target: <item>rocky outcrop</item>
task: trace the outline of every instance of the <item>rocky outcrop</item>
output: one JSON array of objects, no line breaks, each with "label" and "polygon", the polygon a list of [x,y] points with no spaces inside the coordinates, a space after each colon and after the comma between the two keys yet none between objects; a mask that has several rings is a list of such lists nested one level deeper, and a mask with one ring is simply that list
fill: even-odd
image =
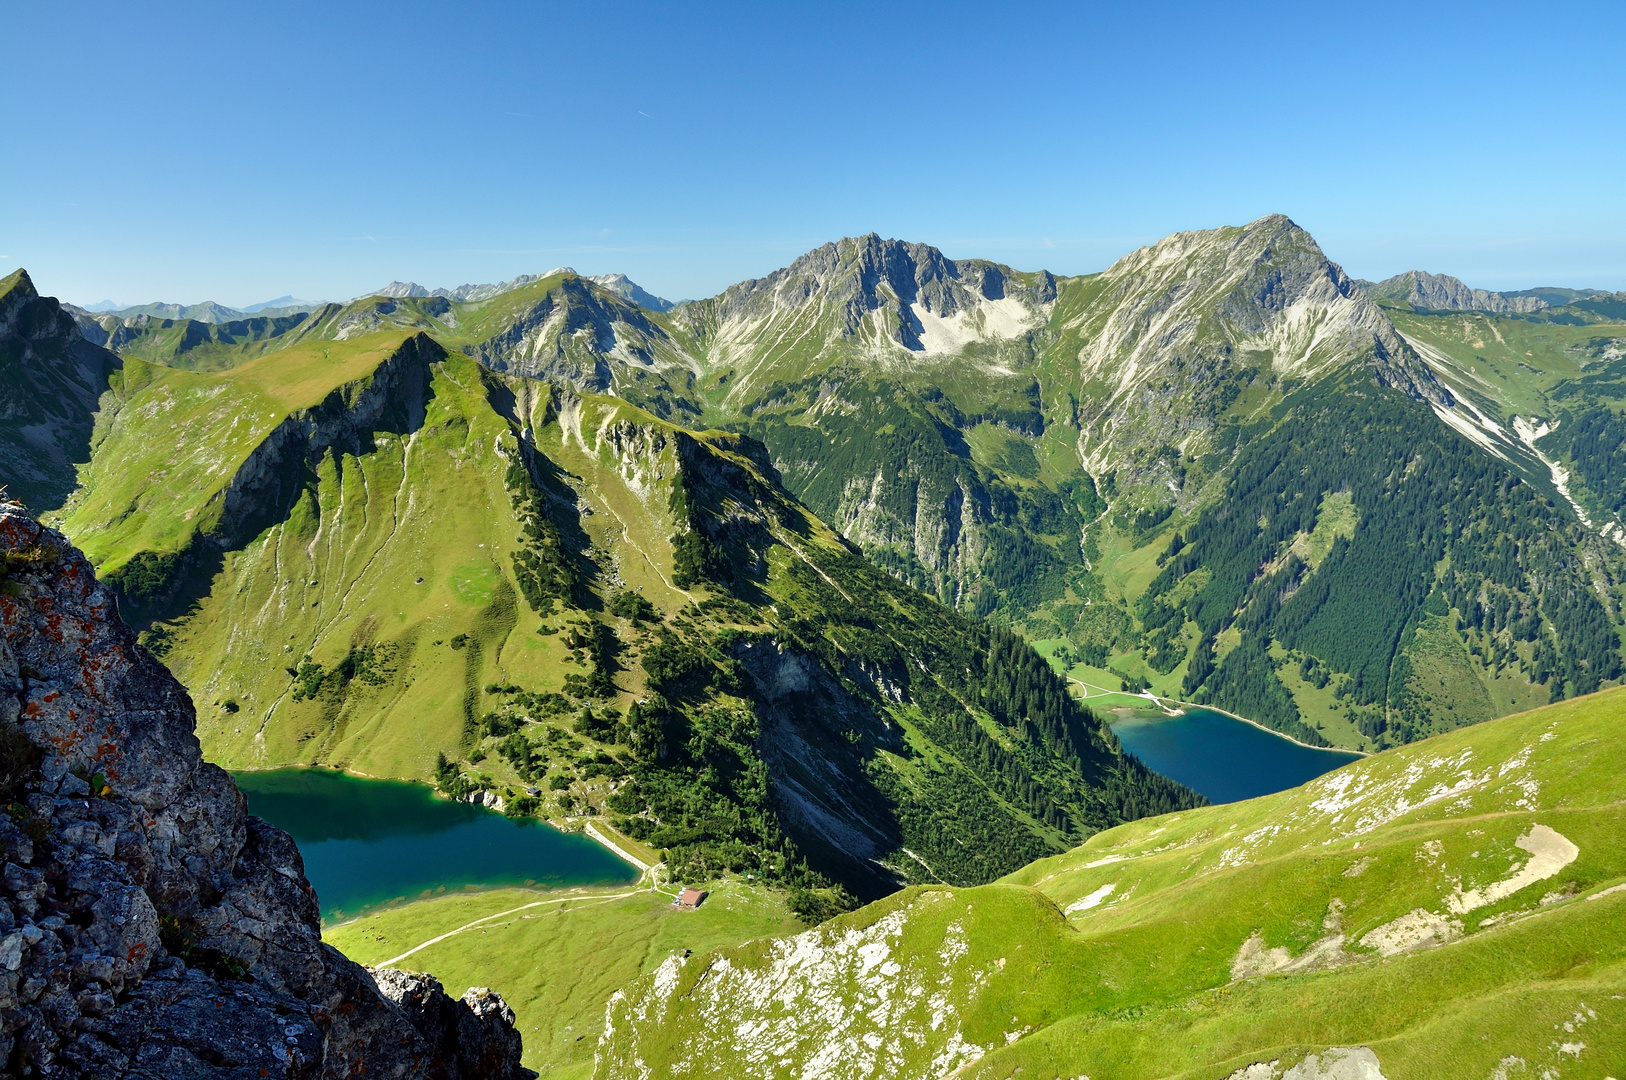
[{"label": "rocky outcrop", "polygon": [[437,997],[432,1014],[396,991],[414,982],[402,973],[371,973],[321,943],[317,901],[292,838],[247,814],[245,800],[226,772],[202,760],[191,700],[170,673],[138,644],[88,562],[57,533],[38,525],[15,503],[0,504],[0,784],[0,855],[0,1060],[7,1075],[49,1077],[421,1077],[445,1080],[523,1076],[511,1012],[490,992],[472,990],[461,1003]]},{"label": "rocky outcrop", "polygon": [[65,311],[54,298],[40,296],[25,270],[0,279],[0,385],[6,389],[0,395],[0,486],[38,511],[59,508],[76,484],[75,463],[87,462],[98,401],[120,363],[117,357],[84,338],[74,317]]},{"label": "rocky outcrop", "polygon": [[1499,314],[1529,314],[1546,309],[1549,305],[1547,301],[1535,296],[1505,296],[1500,293],[1471,288],[1455,277],[1413,270],[1364,287],[1371,295],[1396,303],[1408,304],[1415,308],[1439,311],[1446,310],[1468,310]]},{"label": "rocky outcrop", "polygon": [[[1027,316],[1056,299],[1056,280],[1047,271],[1027,276],[987,260],[951,260],[929,245],[882,238],[874,233],[823,245],[764,278],[738,283],[718,296],[680,309],[686,320],[726,345],[741,333],[809,309],[832,317],[821,329],[825,345],[858,335],[871,322],[886,339],[912,352],[950,351],[938,339],[939,324],[981,311],[991,303],[1017,301]],[[965,341],[984,336],[1002,336],[986,317],[980,324],[963,328]]]}]

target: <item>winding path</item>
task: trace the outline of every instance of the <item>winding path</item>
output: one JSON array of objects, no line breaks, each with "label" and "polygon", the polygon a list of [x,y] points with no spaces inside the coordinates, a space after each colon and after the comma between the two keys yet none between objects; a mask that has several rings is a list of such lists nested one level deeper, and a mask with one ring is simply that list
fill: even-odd
[{"label": "winding path", "polygon": [[584,904],[603,903],[636,895],[644,890],[637,889],[615,894],[583,896],[579,895],[555,897],[537,901],[480,918],[425,941],[401,954],[372,966],[381,967],[391,967],[420,951],[487,922],[547,904],[562,903],[572,900],[581,900]]}]

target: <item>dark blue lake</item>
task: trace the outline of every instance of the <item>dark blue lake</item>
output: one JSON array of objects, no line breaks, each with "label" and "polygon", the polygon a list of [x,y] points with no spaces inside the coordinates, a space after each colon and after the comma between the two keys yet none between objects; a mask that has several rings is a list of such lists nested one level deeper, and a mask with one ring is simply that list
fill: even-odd
[{"label": "dark blue lake", "polygon": [[1205,709],[1188,709],[1182,716],[1136,716],[1116,722],[1111,726],[1124,746],[1149,767],[1196,790],[1217,804],[1257,797],[1296,786],[1361,757],[1354,753],[1305,747],[1218,712]]},{"label": "dark blue lake", "polygon": [[514,886],[557,887],[630,883],[638,874],[633,868],[587,837],[560,831],[534,819],[510,819],[486,808],[437,798],[426,785],[358,778],[327,768],[295,768],[233,774],[251,813],[291,833],[301,850],[309,880],[317,891],[325,923],[353,918],[371,909],[448,892]]}]

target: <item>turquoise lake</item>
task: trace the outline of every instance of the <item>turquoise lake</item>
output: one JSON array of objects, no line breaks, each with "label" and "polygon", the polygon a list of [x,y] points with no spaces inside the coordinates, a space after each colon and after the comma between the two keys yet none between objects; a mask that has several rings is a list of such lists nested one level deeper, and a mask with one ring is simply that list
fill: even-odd
[{"label": "turquoise lake", "polygon": [[1134,716],[1111,725],[1124,747],[1151,768],[1198,791],[1216,804],[1243,800],[1294,787],[1359,758],[1360,754],[1304,747],[1225,715],[1208,709],[1190,709],[1178,717]]},{"label": "turquoise lake", "polygon": [[380,907],[448,892],[513,886],[552,887],[625,884],[636,879],[637,871],[586,836],[562,832],[534,819],[510,819],[486,808],[437,798],[426,785],[365,779],[323,768],[293,768],[233,775],[247,797],[249,812],[291,833],[301,850],[307,875],[318,894],[324,923],[342,921]]}]

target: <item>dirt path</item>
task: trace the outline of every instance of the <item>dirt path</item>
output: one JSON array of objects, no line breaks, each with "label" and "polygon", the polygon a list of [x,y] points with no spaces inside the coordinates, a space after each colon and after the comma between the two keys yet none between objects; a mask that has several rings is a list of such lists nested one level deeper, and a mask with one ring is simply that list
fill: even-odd
[{"label": "dirt path", "polygon": [[425,941],[401,954],[372,966],[379,967],[391,967],[420,951],[487,922],[540,906],[576,900],[587,903],[603,903],[636,895],[646,890],[636,889],[621,893],[596,896],[575,895],[555,897],[537,901],[480,918],[472,921],[445,933]]}]

